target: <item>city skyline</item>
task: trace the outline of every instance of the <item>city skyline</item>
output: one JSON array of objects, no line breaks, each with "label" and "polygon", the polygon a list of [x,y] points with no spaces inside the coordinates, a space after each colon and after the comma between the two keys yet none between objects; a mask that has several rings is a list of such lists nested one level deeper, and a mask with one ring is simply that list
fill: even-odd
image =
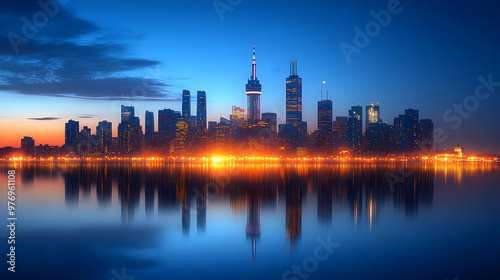
[{"label": "city skyline", "polygon": [[314,279],[497,279],[499,274],[500,214],[500,132],[496,118],[500,104],[500,1],[496,0],[327,0],[17,0],[4,2],[0,10],[0,175],[4,228],[0,233],[4,266],[0,279],[228,279],[232,280],[279,279],[285,280]]},{"label": "city skyline", "polygon": [[[134,24],[123,24],[127,32],[118,32],[117,24],[123,23],[128,12],[134,9],[144,10],[137,2],[116,10],[108,21],[102,20],[102,14],[114,7],[108,2],[99,2],[100,11],[91,8],[98,3],[73,1],[60,7],[61,12],[39,30],[40,35],[19,46],[19,53],[15,53],[7,37],[3,38],[6,48],[2,49],[7,61],[21,54],[29,59],[34,52],[57,78],[53,81],[46,76],[40,76],[38,80],[19,82],[25,76],[27,64],[19,61],[16,72],[9,67],[0,89],[4,101],[1,123],[3,134],[0,140],[0,146],[17,146],[22,136],[32,136],[39,143],[61,146],[64,135],[60,128],[68,119],[79,120],[82,126],[94,127],[99,120],[107,120],[115,124],[120,120],[116,114],[122,105],[134,105],[143,127],[145,110],[154,112],[164,108],[182,111],[180,92],[184,89],[207,91],[207,121],[217,120],[221,115],[230,116],[232,105],[247,108],[244,85],[247,80],[250,46],[253,41],[258,43],[259,79],[263,85],[261,100],[261,112],[275,112],[279,123],[284,123],[286,114],[284,81],[288,75],[290,60],[298,61],[299,73],[303,81],[303,119],[309,124],[308,131],[316,130],[317,104],[321,93],[328,90],[333,104],[334,119],[338,116],[346,116],[352,102],[365,108],[370,100],[380,103],[382,120],[389,122],[407,108],[418,108],[421,113],[435,122],[435,127],[443,129],[447,139],[444,144],[438,144],[437,148],[452,147],[459,144],[480,152],[499,152],[500,144],[495,140],[500,132],[489,129],[495,125],[491,117],[498,99],[492,90],[488,101],[480,100],[479,108],[462,117],[453,111],[446,122],[442,116],[449,110],[454,110],[454,104],[463,105],[481,84],[484,95],[488,90],[488,81],[497,81],[499,56],[492,48],[498,36],[489,24],[491,14],[498,6],[492,2],[456,4],[451,12],[443,15],[444,3],[419,3],[401,1],[401,13],[393,14],[390,24],[380,29],[380,35],[372,38],[370,44],[351,56],[351,63],[347,61],[339,46],[343,42],[354,46],[355,27],[362,28],[373,19],[372,10],[376,13],[387,8],[387,1],[361,2],[357,6],[333,1],[332,3],[291,1],[288,6],[262,1],[244,1],[230,12],[224,12],[222,21],[213,5],[194,5],[190,11],[208,22],[206,28],[187,22],[184,30],[200,27],[235,35],[237,40],[229,41],[218,36],[211,38],[208,33],[194,39],[175,29],[170,39],[161,40],[162,28],[145,26],[146,18],[140,15]],[[67,78],[50,68],[49,60],[64,61],[62,57],[52,52],[43,51],[44,42],[59,42],[54,32],[65,33],[70,45],[92,43],[95,36],[114,37],[121,43],[114,48],[129,49],[127,56],[120,51],[115,59],[131,65],[101,75],[104,79],[95,79],[103,70],[103,65],[90,63],[97,71],[87,67],[86,73],[102,84],[82,84],[75,67],[82,65],[82,60],[71,61],[72,68],[64,68]],[[331,17],[318,17],[308,22],[298,22],[266,29],[269,24],[279,22],[283,19],[270,17],[276,9],[291,11],[309,10],[333,12],[341,5],[347,16]],[[22,15],[31,16],[41,8],[35,2],[33,6],[13,5],[7,8],[12,22],[4,31],[20,34],[23,26]],[[472,7],[482,12],[474,13],[472,20],[480,14],[486,15],[484,20],[476,23],[470,29],[461,29],[462,34],[447,32],[462,25],[457,20]],[[292,36],[298,32],[311,39],[307,43],[301,39],[294,45],[287,45],[274,40],[274,35]],[[243,23],[248,19],[247,9],[260,10],[264,18],[251,29]],[[131,92],[140,93],[145,89],[154,101],[118,100],[122,95],[129,96]],[[151,7],[159,8],[149,16],[155,18],[171,6],[182,7],[185,3],[174,1],[170,3],[154,3]],[[438,31],[411,19],[425,12],[431,22],[439,22]],[[410,44],[422,38],[438,46],[433,50]],[[82,24],[78,34],[65,27],[62,23]],[[76,82],[64,89],[76,91],[72,95],[62,94],[63,81]],[[175,37],[184,40],[181,48],[175,44]],[[202,41],[210,45],[208,49],[194,42]],[[180,16],[170,14],[167,24]],[[104,50],[106,61],[110,59],[109,48]],[[167,42],[165,51],[158,47]],[[136,32],[144,35],[131,38]],[[409,35],[406,28],[416,31]],[[115,81],[114,88],[108,84]],[[265,5],[266,9],[255,9]]]}]

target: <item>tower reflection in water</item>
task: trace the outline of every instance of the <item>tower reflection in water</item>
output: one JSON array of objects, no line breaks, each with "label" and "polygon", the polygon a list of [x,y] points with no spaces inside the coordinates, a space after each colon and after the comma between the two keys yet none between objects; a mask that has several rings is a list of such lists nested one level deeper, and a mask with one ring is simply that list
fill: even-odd
[{"label": "tower reflection in water", "polygon": [[[196,232],[203,235],[207,226],[207,208],[211,206],[210,201],[229,200],[232,210],[246,210],[246,236],[251,243],[252,255],[255,262],[258,243],[261,233],[260,214],[262,209],[278,209],[285,212],[286,237],[289,241],[291,252],[301,237],[303,216],[303,202],[315,203],[318,224],[332,225],[333,209],[349,209],[354,227],[364,220],[372,227],[376,225],[382,205],[392,204],[407,217],[411,217],[417,213],[420,205],[430,205],[433,200],[434,179],[437,173],[444,175],[436,166],[423,164],[412,166],[405,164],[342,164],[338,163],[326,164],[253,164],[243,163],[239,164],[215,165],[204,163],[90,163],[44,164],[23,165],[21,177],[27,182],[31,182],[38,177],[64,178],[65,202],[67,207],[75,207],[81,199],[88,199],[92,191],[95,191],[97,203],[100,208],[105,208],[112,204],[113,191],[116,191],[121,211],[122,224],[132,223],[143,200],[146,220],[154,217],[156,213],[178,213],[181,217],[183,235],[189,235],[192,231],[191,224],[192,218],[196,218]],[[446,182],[461,180],[462,176],[446,169],[444,174]],[[388,181],[388,175],[398,175],[397,180]],[[486,170],[471,170],[485,173]],[[316,202],[306,197],[317,198]],[[314,217],[303,217],[308,220]]]}]

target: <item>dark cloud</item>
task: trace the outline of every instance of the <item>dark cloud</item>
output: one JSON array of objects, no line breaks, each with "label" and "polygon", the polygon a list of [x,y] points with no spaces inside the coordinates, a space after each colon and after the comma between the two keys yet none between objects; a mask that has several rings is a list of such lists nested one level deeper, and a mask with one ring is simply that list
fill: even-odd
[{"label": "dark cloud", "polygon": [[[48,17],[47,24],[39,26],[33,25],[33,15],[43,10],[37,1],[11,1],[3,4],[0,10],[0,33],[7,36],[0,36],[0,89],[22,94],[102,100],[142,100],[147,101],[170,100],[170,93],[167,89],[169,85],[158,80],[147,80],[129,75],[133,71],[160,65],[160,61],[131,57],[128,52],[130,43],[141,38],[144,35],[131,35],[115,34],[98,26],[92,22],[75,16],[62,5],[59,5],[58,12]],[[11,38],[26,40],[12,45]],[[26,30],[36,32],[36,36],[26,36]],[[35,29],[30,30],[29,25]]]},{"label": "dark cloud", "polygon": [[30,118],[26,118],[30,120],[45,121],[47,121],[58,120],[62,118],[54,117],[34,117]]},{"label": "dark cloud", "polygon": [[98,116],[99,115],[87,114],[83,114],[81,115],[80,115],[76,118],[94,118]]},{"label": "dark cloud", "polygon": [[67,80],[59,82],[42,82],[34,84],[0,85],[0,90],[9,91],[13,91],[19,94],[74,98],[94,100],[106,100],[127,101],[131,100],[152,101],[180,101],[178,97],[173,98],[169,97],[164,89],[167,85],[164,83],[154,80],[146,80],[139,78],[126,77],[122,78],[109,78],[81,80]]}]

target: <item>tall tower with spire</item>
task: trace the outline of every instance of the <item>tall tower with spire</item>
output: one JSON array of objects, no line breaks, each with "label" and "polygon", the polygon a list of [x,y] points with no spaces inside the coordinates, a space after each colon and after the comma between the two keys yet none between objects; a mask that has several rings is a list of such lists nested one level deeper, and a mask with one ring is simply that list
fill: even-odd
[{"label": "tall tower with spire", "polygon": [[261,85],[256,75],[255,47],[255,41],[253,44],[253,56],[252,71],[252,75],[248,81],[246,85],[247,105],[247,121],[256,121],[260,120],[260,105]]},{"label": "tall tower with spire", "polygon": [[302,133],[303,124],[302,123],[302,78],[299,77],[297,73],[297,61],[292,60],[290,64],[290,76],[286,80],[286,124],[291,125],[301,133]]}]

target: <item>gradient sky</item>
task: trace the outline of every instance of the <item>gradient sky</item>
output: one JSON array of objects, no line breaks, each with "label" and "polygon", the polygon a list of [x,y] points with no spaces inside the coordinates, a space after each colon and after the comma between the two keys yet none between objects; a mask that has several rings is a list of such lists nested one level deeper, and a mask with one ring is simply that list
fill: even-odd
[{"label": "gradient sky", "polygon": [[[339,46],[343,42],[354,46],[355,27],[362,29],[374,19],[370,12],[386,9],[391,1],[269,1],[251,0],[189,1],[185,0],[161,1],[131,1],[73,0],[61,6],[59,12],[38,28],[38,33],[19,45],[17,54],[10,41],[13,35],[23,36],[23,16],[33,23],[33,16],[44,10],[34,1],[1,1],[0,16],[0,145],[20,146],[20,139],[25,135],[34,137],[37,144],[64,144],[64,123],[69,119],[80,120],[80,127],[87,124],[94,134],[98,122],[105,119],[113,122],[114,135],[119,121],[119,105],[133,104],[144,126],[144,110],[157,111],[164,108],[180,110],[182,89],[190,89],[194,102],[197,89],[207,91],[208,120],[217,120],[221,115],[229,116],[232,104],[246,109],[245,83],[251,74],[252,42],[256,41],[257,75],[262,85],[261,112],[278,112],[278,122],[283,124],[285,115],[285,80],[289,73],[289,61],[298,60],[298,73],[303,79],[303,116],[310,129],[316,129],[317,102],[327,89],[334,104],[334,116],[345,116],[351,104],[365,106],[371,101],[380,103],[382,120],[392,124],[394,118],[408,108],[420,109],[420,118],[432,118],[436,128],[443,129],[448,138],[436,148],[450,147],[460,144],[473,151],[500,153],[500,132],[496,117],[500,102],[498,86],[457,128],[454,121],[445,121],[443,114],[455,104],[463,104],[480,83],[478,77],[500,81],[499,26],[500,3],[496,1],[400,1],[401,12],[392,15],[389,23],[348,61]],[[220,16],[213,4],[231,7]],[[196,104],[192,102],[192,115],[196,114]]]}]

